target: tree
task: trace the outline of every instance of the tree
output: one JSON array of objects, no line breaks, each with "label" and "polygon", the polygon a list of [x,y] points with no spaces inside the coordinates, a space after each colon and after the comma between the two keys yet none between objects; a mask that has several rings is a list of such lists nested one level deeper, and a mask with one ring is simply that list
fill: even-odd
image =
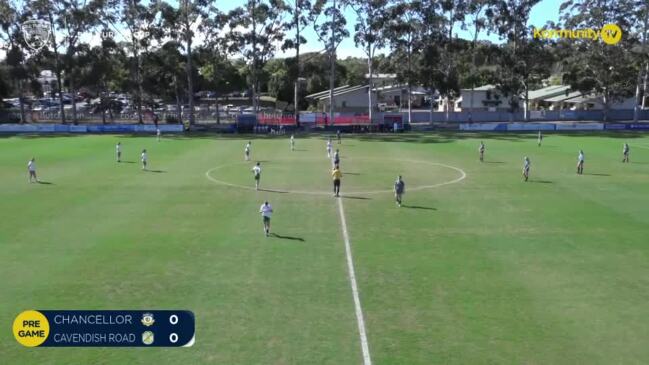
[{"label": "tree", "polygon": [[491,22],[490,27],[506,42],[501,48],[502,52],[498,72],[499,79],[496,86],[504,95],[509,97],[510,109],[514,113],[518,108],[520,96],[524,94],[524,120],[529,120],[529,104],[528,95],[532,82],[541,78],[538,74],[537,62],[544,59],[537,53],[542,49],[538,47],[541,42],[530,42],[530,31],[527,27],[530,11],[541,0],[494,0],[494,3],[488,14]]},{"label": "tree", "polygon": [[[482,30],[486,28],[486,23],[487,19],[485,15],[491,16],[491,12],[489,8],[490,2],[492,0],[469,0],[467,7],[467,14],[470,18],[470,23],[472,30],[471,57],[472,55],[471,63],[470,78],[471,90],[469,96],[469,117],[468,115],[469,122],[472,122],[473,103],[475,86],[478,79],[476,62],[478,41],[479,35]],[[466,101],[463,102],[466,106]]]},{"label": "tree", "polygon": [[[330,69],[329,70],[329,95],[330,99],[329,112],[329,119],[332,124],[335,116],[334,90],[336,79],[336,50],[343,39],[349,36],[349,32],[346,28],[346,20],[341,11],[341,3],[335,0],[331,0],[331,4],[326,0],[318,0],[314,7],[315,18],[313,23],[316,34],[320,41],[324,43],[326,52],[329,58]],[[326,20],[318,21],[321,15],[324,15]]]},{"label": "tree", "polygon": [[250,75],[250,82],[252,89],[253,108],[256,113],[259,109],[259,98],[261,74],[264,65],[275,53],[277,44],[282,41],[284,37],[283,17],[286,7],[282,0],[247,0],[244,6],[236,8],[229,13],[228,53],[241,53],[249,63]]},{"label": "tree", "polygon": [[[52,1],[54,18],[56,26],[54,30],[60,31],[63,35],[63,38],[59,44],[65,47],[65,52],[63,60],[64,67],[63,68],[66,72],[66,80],[68,83],[71,96],[72,116],[74,125],[78,122],[76,104],[77,90],[76,85],[77,67],[82,66],[82,64],[77,65],[76,60],[78,59],[79,43],[81,37],[86,33],[90,32],[99,22],[98,14],[101,14],[100,10],[104,5],[102,0],[87,1],[85,0],[58,0],[53,2]],[[54,44],[56,48],[56,42]]]},{"label": "tree", "polygon": [[300,96],[299,89],[301,73],[300,46],[306,43],[306,39],[302,35],[302,33],[313,19],[313,4],[308,0],[294,0],[288,5],[286,9],[291,19],[284,24],[286,30],[295,30],[295,39],[287,38],[282,47],[283,50],[290,49],[295,49],[295,67],[294,90],[294,96],[293,101],[296,125],[300,126],[299,115],[299,103]]},{"label": "tree", "polygon": [[368,111],[370,123],[373,119],[373,111],[374,107],[373,92],[373,77],[374,72],[373,63],[376,50],[385,46],[386,42],[383,36],[387,20],[387,11],[386,7],[388,0],[349,0],[350,7],[354,10],[356,17],[355,31],[354,40],[356,45],[361,47],[367,57],[368,79],[369,86],[368,91]]},{"label": "tree", "polygon": [[[573,50],[566,61],[568,72],[565,78],[570,83],[572,88],[586,94],[593,92],[601,96],[604,107],[604,120],[608,121],[608,112],[612,103],[633,95],[635,72],[631,49],[637,42],[637,38],[627,35],[614,45],[609,45],[600,40],[595,41],[587,39],[569,41],[574,42]],[[631,29],[630,22],[633,18],[634,7],[632,3],[624,0],[568,0],[561,5],[562,19],[566,28],[590,28],[601,29],[605,25],[611,23],[616,24],[623,29]]]},{"label": "tree", "polygon": [[422,47],[421,40],[422,31],[418,8],[420,2],[416,0],[414,1],[396,1],[388,10],[389,12],[387,17],[389,21],[386,25],[385,36],[391,48],[392,56],[397,60],[394,62],[398,81],[406,83],[407,87],[408,122],[412,121],[412,85],[417,82],[417,77],[415,69],[415,60],[419,51]]}]

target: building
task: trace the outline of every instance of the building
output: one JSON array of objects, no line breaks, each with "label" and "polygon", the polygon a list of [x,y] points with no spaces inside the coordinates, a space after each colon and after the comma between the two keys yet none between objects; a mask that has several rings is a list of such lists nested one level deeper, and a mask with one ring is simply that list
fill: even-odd
[{"label": "building", "polygon": [[53,71],[49,70],[42,70],[37,80],[41,86],[42,91],[44,96],[51,96],[55,90],[51,86],[56,83],[56,76]]},{"label": "building", "polygon": [[[474,111],[509,111],[511,107],[509,102],[509,98],[502,95],[502,93],[493,85],[486,85],[470,89],[462,89],[461,92],[460,97],[454,101],[453,111],[471,110]],[[446,111],[446,100],[440,100],[439,104],[438,111]]]},{"label": "building", "polygon": [[[338,112],[352,112],[356,113],[363,112],[367,113],[369,102],[368,95],[369,85],[362,85],[352,86],[346,85],[334,89],[335,110]],[[406,85],[399,85],[389,84],[389,85],[374,87],[372,90],[373,101],[375,110],[384,111],[389,110],[393,110],[407,107],[407,101],[408,90]],[[324,91],[305,96],[318,111],[329,112],[329,101],[330,93],[328,89]],[[425,91],[420,87],[412,87],[411,99],[413,107],[421,107],[424,101]]]}]

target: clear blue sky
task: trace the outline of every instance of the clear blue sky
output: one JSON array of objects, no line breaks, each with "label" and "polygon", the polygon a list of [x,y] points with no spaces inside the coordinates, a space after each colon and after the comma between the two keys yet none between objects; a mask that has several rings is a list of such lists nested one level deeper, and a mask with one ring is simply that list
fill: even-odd
[{"label": "clear blue sky", "polygon": [[[564,0],[543,0],[534,7],[531,13],[529,24],[539,27],[543,26],[548,21],[552,21],[557,22],[559,17],[559,7]],[[364,53],[356,47],[352,37],[350,37],[342,42],[338,50],[338,54],[340,58],[345,58],[349,56],[364,57]],[[303,46],[303,51],[318,51],[323,49],[323,45],[320,43],[315,34],[312,27],[307,27],[304,35],[307,40],[307,44]],[[222,11],[227,11],[243,4],[245,0],[229,0],[221,3],[220,7]],[[353,28],[355,19],[355,15],[351,9],[347,9],[345,13],[347,20],[349,33],[353,35]],[[459,30],[458,37],[469,39],[473,37],[470,32]],[[490,40],[494,42],[498,42],[497,36],[483,34],[481,38]],[[294,51],[289,50],[287,54],[277,53],[279,57],[292,55]]]}]

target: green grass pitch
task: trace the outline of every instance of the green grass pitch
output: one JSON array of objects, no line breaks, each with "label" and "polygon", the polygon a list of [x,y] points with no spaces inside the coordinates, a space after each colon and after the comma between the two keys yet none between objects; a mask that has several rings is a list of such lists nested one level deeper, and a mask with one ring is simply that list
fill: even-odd
[{"label": "green grass pitch", "polygon": [[[330,163],[327,159],[324,136],[296,137],[296,151],[290,152],[288,137],[169,137],[157,142],[153,136],[106,136],[0,137],[0,363],[14,364],[361,364],[362,356],[337,202],[331,195]],[[597,134],[548,135],[539,148],[534,134],[406,134],[345,136],[340,146],[343,202],[373,364],[645,364],[649,356],[649,135]],[[196,313],[196,343],[192,348],[159,349],[22,348],[13,338],[10,325],[17,314],[25,309],[188,309]],[[268,199],[275,209],[271,227],[276,236],[264,238],[259,206]],[[390,191],[398,173],[406,181],[405,207],[398,208]],[[27,184],[26,163],[34,155],[40,179],[51,184]],[[262,191],[253,191],[252,163],[262,161]],[[532,163],[530,182],[521,182],[522,157],[529,156]],[[143,147],[149,151],[150,172],[140,171],[139,153]],[[575,174],[579,148],[586,152],[585,175]],[[623,142],[631,144],[631,164],[621,164]],[[122,141],[124,163],[115,163],[114,144]],[[252,162],[243,162],[243,149],[252,138]],[[480,139],[486,143],[486,162],[477,161]]]}]

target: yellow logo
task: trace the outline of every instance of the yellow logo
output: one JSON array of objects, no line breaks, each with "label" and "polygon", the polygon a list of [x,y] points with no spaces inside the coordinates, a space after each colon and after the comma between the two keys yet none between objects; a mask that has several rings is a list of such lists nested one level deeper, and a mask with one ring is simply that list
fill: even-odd
[{"label": "yellow logo", "polygon": [[601,28],[601,37],[603,41],[607,44],[612,45],[617,44],[621,40],[622,36],[622,30],[618,25],[614,24],[607,24]]},{"label": "yellow logo", "polygon": [[41,345],[48,337],[50,330],[49,323],[46,317],[40,312],[33,310],[27,310],[19,314],[15,319],[13,323],[13,333],[16,340],[22,345],[28,347],[35,347]]},{"label": "yellow logo", "polygon": [[154,324],[155,320],[154,319],[154,315],[151,313],[144,313],[142,318],[141,321],[141,322],[143,325],[148,327]]},{"label": "yellow logo", "polygon": [[534,28],[532,31],[532,37],[535,39],[554,39],[558,38],[565,39],[585,39],[595,41],[601,40],[608,45],[615,45],[621,40],[623,33],[620,27],[615,24],[606,24],[600,29],[589,28],[579,29],[544,29]]}]

